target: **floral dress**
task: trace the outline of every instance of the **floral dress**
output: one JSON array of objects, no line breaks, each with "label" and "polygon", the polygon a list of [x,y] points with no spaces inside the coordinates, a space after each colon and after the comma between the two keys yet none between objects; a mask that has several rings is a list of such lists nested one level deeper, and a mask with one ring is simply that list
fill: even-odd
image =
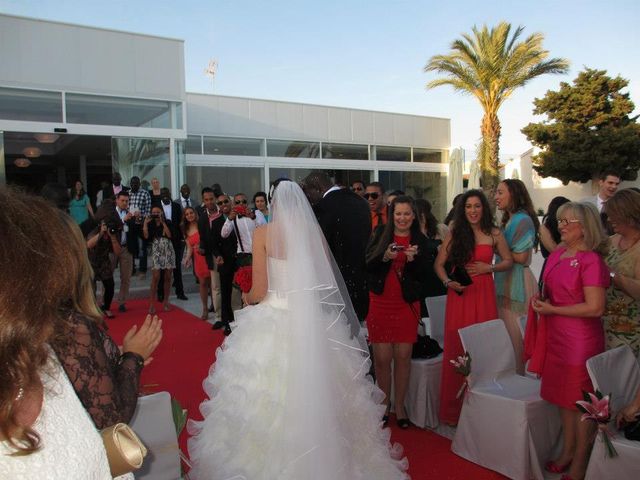
[{"label": "floral dress", "polygon": [[[611,349],[621,345],[629,345],[636,356],[640,353],[640,310],[637,301],[612,283],[606,291],[606,307],[603,319],[606,338],[606,348]],[[620,250],[617,242],[610,246],[610,251],[605,260],[611,270],[628,277],[634,278],[636,264],[640,259],[640,241],[626,250]]]}]

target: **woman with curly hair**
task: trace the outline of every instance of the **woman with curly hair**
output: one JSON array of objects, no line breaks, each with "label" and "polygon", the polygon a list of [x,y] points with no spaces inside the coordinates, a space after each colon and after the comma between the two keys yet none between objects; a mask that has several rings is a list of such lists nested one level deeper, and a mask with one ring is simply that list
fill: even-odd
[{"label": "woman with curly hair", "polygon": [[514,349],[516,360],[516,371],[520,374],[524,374],[524,364],[522,359],[523,347],[523,340],[518,321],[521,316],[526,315],[530,299],[537,291],[537,282],[529,267],[531,263],[533,249],[537,247],[538,239],[538,232],[540,224],[527,189],[523,182],[517,179],[504,179],[496,189],[495,200],[497,208],[502,211],[501,227],[513,258],[513,267],[495,275],[495,282],[499,314],[509,333]]},{"label": "woman with curly hair", "polygon": [[[497,318],[496,296],[492,273],[510,269],[512,264],[511,254],[505,239],[500,230],[494,225],[489,205],[484,193],[478,190],[470,190],[465,193],[456,204],[450,229],[440,249],[435,262],[435,272],[444,285],[448,290],[446,307],[443,366],[440,396],[440,419],[448,425],[457,425],[463,400],[455,398],[463,380],[450,365],[450,361],[462,355],[464,351],[458,335],[458,329]],[[464,272],[468,273],[472,283],[465,285]],[[493,265],[493,255],[500,254],[501,260]]]}]

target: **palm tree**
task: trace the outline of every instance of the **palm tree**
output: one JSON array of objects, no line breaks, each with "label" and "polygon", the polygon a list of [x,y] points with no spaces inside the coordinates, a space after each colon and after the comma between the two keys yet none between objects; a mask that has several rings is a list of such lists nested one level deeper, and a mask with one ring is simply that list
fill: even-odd
[{"label": "palm tree", "polygon": [[512,25],[506,22],[502,22],[490,29],[485,25],[480,29],[474,26],[471,35],[465,34],[451,44],[451,52],[446,55],[434,55],[424,68],[425,72],[434,71],[445,75],[428,83],[426,88],[433,88],[443,85],[451,85],[455,90],[476,96],[484,111],[481,126],[482,143],[479,150],[482,154],[479,159],[482,171],[483,188],[488,191],[493,190],[499,181],[499,139],[501,130],[498,112],[500,107],[516,88],[523,86],[533,78],[549,73],[564,73],[568,71],[569,62],[561,58],[547,59],[549,52],[542,47],[544,36],[540,33],[533,33],[523,41],[517,41],[525,27],[519,26],[511,36]]}]

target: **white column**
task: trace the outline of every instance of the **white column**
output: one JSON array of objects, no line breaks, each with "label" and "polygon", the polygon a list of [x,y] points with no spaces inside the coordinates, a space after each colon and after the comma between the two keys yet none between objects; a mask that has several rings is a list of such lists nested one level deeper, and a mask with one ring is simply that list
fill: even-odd
[{"label": "white column", "polygon": [[179,168],[176,154],[176,150],[175,139],[171,138],[169,141],[169,163],[170,183],[170,187],[173,199],[176,195],[180,188],[177,169]]},{"label": "white column", "polygon": [[0,186],[5,185],[6,183],[5,157],[4,156],[4,142],[3,138],[4,136],[4,132],[0,130]]},{"label": "white column", "polygon": [[84,154],[79,156],[79,165],[80,179],[84,186],[85,190],[88,188],[87,181],[87,158]]}]

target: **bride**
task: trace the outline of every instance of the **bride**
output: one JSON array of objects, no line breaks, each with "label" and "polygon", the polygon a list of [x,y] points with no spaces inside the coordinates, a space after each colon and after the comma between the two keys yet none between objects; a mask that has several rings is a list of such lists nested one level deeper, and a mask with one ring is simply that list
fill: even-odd
[{"label": "bride", "polygon": [[189,452],[192,463],[191,478],[226,480],[383,480],[406,479],[407,459],[401,458],[402,448],[389,442],[390,430],[381,428],[383,394],[366,375],[369,369],[368,349],[354,338],[359,326],[341,277],[304,193],[296,183],[285,180],[278,182],[273,194],[271,223],[255,231],[253,243],[253,286],[244,301],[256,305],[236,312],[237,327],[217,352],[217,358],[202,386],[209,397],[200,407],[204,421],[189,423]]}]

